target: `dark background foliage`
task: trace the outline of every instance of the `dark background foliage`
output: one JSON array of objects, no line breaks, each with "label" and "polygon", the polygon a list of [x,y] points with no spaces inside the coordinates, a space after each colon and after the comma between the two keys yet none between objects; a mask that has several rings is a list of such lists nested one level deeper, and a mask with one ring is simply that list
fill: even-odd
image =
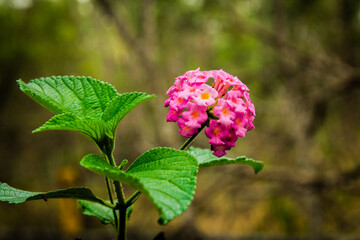
[{"label": "dark background foliage", "polygon": [[[265,169],[256,176],[247,166],[230,166],[202,169],[198,175],[198,186],[193,204],[186,212],[165,227],[157,226],[157,212],[144,196],[136,206],[129,224],[129,239],[152,239],[161,231],[169,239],[360,239],[360,233],[360,108],[360,0],[292,0],[236,0],[232,1],[210,0],[121,0],[0,0],[0,180],[18,188],[34,191],[44,191],[71,186],[88,186],[105,198],[104,180],[80,167],[77,162],[88,152],[97,153],[97,149],[83,136],[69,132],[30,133],[49,118],[51,114],[19,91],[15,80],[20,78],[27,82],[31,79],[51,75],[88,75],[113,84],[119,92],[140,91],[157,94],[157,98],[142,105],[125,118],[119,127],[115,156],[118,161],[125,158],[131,161],[147,149],[158,146],[180,147],[184,140],[177,132],[176,123],[166,123],[165,92],[173,83],[175,77],[198,67],[202,70],[222,69],[240,78],[251,90],[251,96],[257,111],[254,129],[230,152],[230,156],[245,155],[265,162]],[[50,200],[46,202],[32,202],[16,206],[0,202],[0,239],[113,239],[112,230],[90,217],[80,215],[73,200]],[[206,137],[202,135],[194,142],[196,146],[208,148]]]}]

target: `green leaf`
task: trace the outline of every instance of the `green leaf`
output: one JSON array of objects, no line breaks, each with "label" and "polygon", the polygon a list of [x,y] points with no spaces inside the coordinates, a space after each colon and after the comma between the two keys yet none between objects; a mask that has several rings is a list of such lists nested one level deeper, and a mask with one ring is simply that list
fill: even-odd
[{"label": "green leaf", "polygon": [[143,93],[137,92],[133,92],[131,93],[125,93],[118,96],[109,103],[102,116],[102,120],[104,120],[109,128],[111,132],[115,133],[117,127],[120,121],[132,110],[137,106],[143,102],[151,98],[155,98],[155,95],[150,95]]},{"label": "green leaf", "polygon": [[97,203],[87,201],[83,200],[78,200],[78,205],[83,214],[90,216],[94,216],[98,218],[103,224],[110,224],[114,225],[114,219],[113,210],[110,208],[104,206]]},{"label": "green leaf", "polygon": [[[114,225],[114,217],[113,210],[110,208],[96,203],[83,200],[78,200],[78,205],[83,214],[90,216],[94,216],[98,218],[103,224],[110,224]],[[126,210],[126,219],[129,220],[133,209],[133,206],[129,206]]]},{"label": "green leaf", "polygon": [[51,77],[41,78],[32,80],[27,84],[20,80],[18,80],[19,86],[21,90],[46,108],[56,114],[59,114],[69,112],[80,117],[90,117],[95,119],[99,119],[102,113],[112,99],[118,96],[117,92],[111,85],[89,77],[59,76],[53,76]]},{"label": "green leaf", "polygon": [[110,84],[99,81],[90,77],[59,76],[57,77],[49,77],[32,80],[27,84],[18,79],[20,89],[36,101],[57,115],[52,118],[33,132],[38,132],[48,130],[71,130],[81,132],[98,144],[106,138],[114,139],[117,126],[122,119],[133,109],[141,103],[156,96],[136,92],[132,93],[118,94]]},{"label": "green leaf", "polygon": [[47,199],[56,198],[66,198],[79,199],[86,200],[99,203],[101,204],[105,204],[103,200],[97,197],[92,193],[90,189],[83,187],[79,187],[63,189],[58,190],[54,191],[44,192],[31,192],[18,189],[12,187],[5,183],[0,183],[0,201],[3,201],[15,204],[24,203],[22,202],[33,200],[43,200],[47,201]]},{"label": "green leaf", "polygon": [[160,224],[165,224],[173,218],[182,214],[190,204],[195,192],[196,176],[198,165],[196,159],[184,151],[181,151],[169,148],[155,148],[146,152],[136,159],[132,165],[124,172],[117,168],[110,165],[98,155],[92,154],[86,156],[81,160],[80,164],[86,168],[98,174],[103,175],[111,179],[119,181],[128,185],[138,190],[147,195],[157,208],[160,216],[159,221]]},{"label": "green leaf", "polygon": [[264,166],[263,162],[251,159],[244,156],[236,157],[237,158],[220,157],[220,158],[213,155],[211,150],[207,149],[203,149],[192,147],[190,147],[188,151],[190,154],[196,158],[198,162],[200,167],[207,167],[224,165],[231,164],[240,164],[247,165],[253,167],[255,173],[257,173],[262,170]]},{"label": "green leaf", "polygon": [[133,205],[129,206],[126,210],[126,219],[127,221],[130,220],[131,215],[133,210]]},{"label": "green leaf", "polygon": [[80,118],[72,113],[65,113],[56,115],[49,120],[44,124],[38,128],[33,131],[33,133],[50,130],[69,130],[81,132],[89,138],[94,140],[96,142],[100,142],[104,137],[106,133],[106,124],[101,120],[97,120],[84,118]]}]

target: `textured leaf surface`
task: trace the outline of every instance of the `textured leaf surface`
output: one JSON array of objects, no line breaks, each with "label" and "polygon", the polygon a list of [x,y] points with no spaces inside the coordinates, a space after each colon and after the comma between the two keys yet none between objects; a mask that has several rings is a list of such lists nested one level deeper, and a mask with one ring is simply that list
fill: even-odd
[{"label": "textured leaf surface", "polygon": [[90,216],[94,216],[98,218],[103,224],[114,224],[114,219],[113,210],[110,208],[104,206],[97,203],[87,201],[83,200],[79,200],[78,203],[78,205],[83,214]]},{"label": "textured leaf surface", "polygon": [[101,120],[96,120],[92,119],[80,118],[75,115],[71,113],[63,113],[53,117],[44,124],[38,128],[33,131],[33,133],[42,131],[53,130],[68,130],[77,131],[82,133],[91,139],[94,139],[96,143],[101,140],[106,133],[107,125]]},{"label": "textured leaf surface", "polygon": [[155,98],[155,95],[150,95],[143,93],[137,92],[133,92],[131,93],[125,93],[118,96],[113,100],[111,101],[104,112],[102,116],[102,118],[107,124],[112,132],[115,132],[118,124],[127,114],[137,106],[143,102],[151,98]]},{"label": "textured leaf surface", "polygon": [[31,192],[18,189],[12,187],[5,183],[0,183],[0,201],[5,201],[11,203],[17,204],[32,200],[39,200],[41,199],[46,200],[52,198],[64,198],[81,199],[90,201],[95,202],[102,203],[103,201],[95,196],[90,189],[83,187],[72,188],[56,190],[57,191],[43,192]]},{"label": "textured leaf surface", "polygon": [[26,84],[20,80],[18,81],[20,89],[46,108],[56,114],[67,112],[73,113],[79,117],[83,117],[88,116],[97,119],[101,117],[101,114],[105,109],[109,101],[110,101],[118,95],[116,91],[111,85],[89,77],[59,76],[55,77],[49,77],[31,80],[30,82]]},{"label": "textured leaf surface", "polygon": [[84,157],[80,164],[86,168],[96,173],[124,183],[140,191],[151,199],[157,208],[160,216],[159,223],[164,224],[171,220],[175,217],[182,214],[190,204],[195,192],[196,176],[198,165],[196,159],[184,151],[175,150],[170,148],[155,148],[146,152],[134,161],[134,163],[124,172],[110,165],[98,155],[91,154]]},{"label": "textured leaf surface", "polygon": [[106,136],[113,139],[117,126],[124,116],[141,103],[155,96],[137,92],[132,93],[118,94],[114,88],[109,84],[93,79],[90,77],[59,76],[57,77],[49,77],[32,80],[28,83],[18,80],[20,89],[36,101],[57,115],[37,129],[33,132],[38,132],[48,130],[69,130],[78,131],[84,134],[96,142],[100,142]]},{"label": "textured leaf surface", "polygon": [[253,168],[256,174],[257,173],[262,170],[264,165],[263,162],[251,159],[244,156],[236,157],[237,158],[220,157],[220,158],[213,155],[211,150],[207,149],[203,149],[192,147],[190,147],[188,151],[190,154],[196,158],[198,162],[200,167],[207,167],[224,165],[231,164],[240,164],[247,165],[253,167]]}]

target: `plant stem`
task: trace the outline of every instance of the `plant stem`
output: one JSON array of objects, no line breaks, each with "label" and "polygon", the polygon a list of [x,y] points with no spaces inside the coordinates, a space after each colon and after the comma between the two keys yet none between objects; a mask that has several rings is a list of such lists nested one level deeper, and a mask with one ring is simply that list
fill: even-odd
[{"label": "plant stem", "polygon": [[109,203],[107,201],[100,199],[99,202],[96,203],[98,203],[109,208],[116,210],[117,209],[117,205]]},{"label": "plant stem", "polygon": [[[111,205],[112,204],[114,204],[112,193],[109,182],[109,180],[106,176],[105,178],[106,184],[109,197]],[[117,230],[118,226],[118,221],[117,214],[115,209],[113,209],[113,213],[115,222],[115,227]]]},{"label": "plant stem", "polygon": [[118,230],[119,232],[118,236],[118,240],[126,240],[126,214],[127,206],[125,205],[120,205],[119,212],[119,226]]},{"label": "plant stem", "polygon": [[129,207],[134,204],[136,200],[140,197],[141,193],[140,191],[136,191],[126,202],[126,206]]},{"label": "plant stem", "polygon": [[[119,217],[118,219],[115,208],[113,211],[115,219],[115,226],[117,229],[117,240],[126,240],[126,216],[127,208],[134,204],[136,200],[140,197],[141,193],[140,191],[136,191],[126,202],[125,199],[122,184],[118,181],[114,180],[113,182],[117,199],[118,199],[117,208],[119,212]],[[105,139],[108,141],[100,147],[101,150],[109,162],[113,167],[117,167],[116,163],[113,157],[114,140],[110,139]],[[208,121],[204,122],[196,133],[192,136],[183,144],[179,150],[185,150],[187,146],[189,146],[195,138],[207,125]],[[113,200],[108,178],[106,178],[106,183],[110,200],[113,205]],[[126,165],[127,161],[120,165],[120,171]]]},{"label": "plant stem", "polygon": [[125,201],[123,190],[123,189],[119,181],[113,181],[115,187],[115,191],[118,199],[119,213],[118,235],[118,240],[125,240],[126,238],[126,211],[127,207]]},{"label": "plant stem", "polygon": [[[119,216],[118,220],[115,212],[114,216],[117,220],[114,222],[118,221],[117,228],[117,239],[120,240],[126,240],[126,214],[127,206],[126,206],[124,194],[122,186],[119,181],[114,180],[113,182],[117,199],[118,200],[117,205],[117,207],[119,212]],[[111,166],[112,165],[113,167],[117,167],[116,163],[113,156],[114,143],[114,139],[110,138],[104,138],[99,147],[102,152],[105,156]],[[110,187],[107,188],[110,189]]]},{"label": "plant stem", "polygon": [[204,129],[207,124],[207,122],[206,122],[202,124],[200,128],[199,128],[197,133],[196,133],[187,140],[182,146],[179,150],[185,150],[188,145],[190,145],[197,135]]},{"label": "plant stem", "polygon": [[[119,212],[119,216],[117,229],[118,235],[118,240],[125,240],[126,238],[126,212],[127,206],[126,206],[124,194],[123,189],[119,181],[113,181],[114,186],[115,188],[115,192],[118,200]],[[107,155],[109,162],[112,166],[116,167],[116,165],[115,161],[111,151],[111,153]]]}]

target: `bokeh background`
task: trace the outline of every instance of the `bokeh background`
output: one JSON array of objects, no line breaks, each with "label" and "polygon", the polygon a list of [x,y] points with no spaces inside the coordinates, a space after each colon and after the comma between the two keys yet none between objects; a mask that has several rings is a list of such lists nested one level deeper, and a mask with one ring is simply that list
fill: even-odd
[{"label": "bokeh background", "polygon": [[[143,152],[155,146],[180,147],[185,139],[178,134],[176,123],[166,123],[165,92],[173,83],[175,77],[199,67],[203,70],[222,69],[240,78],[251,90],[251,97],[256,107],[255,129],[248,133],[246,139],[239,139],[235,148],[229,152],[230,156],[245,155],[265,162],[265,169],[256,176],[248,166],[229,166],[201,169],[198,175],[197,191],[192,204],[185,213],[164,227],[157,224],[157,212],[148,199],[142,196],[136,205],[129,223],[129,239],[152,239],[161,232],[169,239],[360,239],[360,39],[360,1],[354,0],[171,0],[0,0],[0,180],[18,188],[34,191],[45,191],[72,186],[88,186],[98,195],[106,197],[104,179],[80,167],[78,163],[85,154],[99,152],[86,138],[76,133],[61,131],[32,134],[30,133],[53,115],[22,93],[17,87],[16,80],[20,78],[25,81],[43,76],[60,75],[85,75],[109,82],[120,92],[139,91],[156,94],[157,98],[143,104],[132,112],[122,121],[118,131],[115,156],[118,161],[125,158],[131,161]],[[80,215],[75,202],[71,200],[33,201],[16,206],[0,202],[0,239],[113,239],[112,230],[91,217]],[[194,146],[208,148],[206,137],[202,135],[196,139]],[[126,189],[128,195],[133,189]]]}]

